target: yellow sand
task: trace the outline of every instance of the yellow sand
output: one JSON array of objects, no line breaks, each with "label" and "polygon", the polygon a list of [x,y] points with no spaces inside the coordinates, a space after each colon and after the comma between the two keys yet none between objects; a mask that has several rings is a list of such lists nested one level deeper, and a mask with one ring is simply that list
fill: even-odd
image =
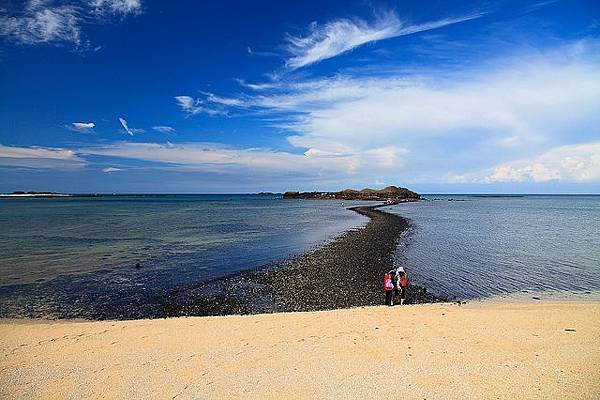
[{"label": "yellow sand", "polygon": [[464,305],[425,305],[388,308],[384,306],[324,312],[201,318],[183,318],[113,322],[34,322],[0,320],[0,398],[178,398],[342,398],[467,399],[600,399],[600,302],[575,304],[569,303],[500,304],[483,302]]}]

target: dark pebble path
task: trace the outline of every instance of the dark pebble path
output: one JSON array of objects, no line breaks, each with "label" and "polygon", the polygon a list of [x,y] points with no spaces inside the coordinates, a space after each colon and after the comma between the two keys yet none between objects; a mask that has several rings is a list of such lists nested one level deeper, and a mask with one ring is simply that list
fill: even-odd
[{"label": "dark pebble path", "polygon": [[[354,211],[372,219],[365,227],[347,232],[316,250],[280,263],[202,284],[196,287],[186,288],[171,291],[163,298],[165,314],[169,316],[249,314],[288,311],[312,311],[384,304],[384,295],[382,289],[383,274],[393,267],[393,256],[402,232],[408,228],[408,221],[400,216],[379,210],[382,205],[350,208]],[[425,288],[409,284],[406,304],[445,301],[428,293]]]}]

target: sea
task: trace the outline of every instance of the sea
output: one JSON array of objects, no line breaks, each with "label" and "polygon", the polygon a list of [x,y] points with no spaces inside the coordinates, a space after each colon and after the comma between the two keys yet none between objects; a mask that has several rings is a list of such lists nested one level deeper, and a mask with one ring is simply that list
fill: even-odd
[{"label": "sea", "polygon": [[[127,315],[132,317],[158,314],[165,294],[178,288],[199,285],[210,280],[268,264],[309,251],[350,229],[359,229],[369,221],[347,207],[372,203],[334,200],[314,201],[282,199],[280,195],[261,194],[257,195],[139,195],[49,198],[0,198],[0,317],[27,317],[110,318],[118,309],[138,310]],[[448,299],[477,299],[521,293],[594,294],[600,292],[600,196],[525,195],[521,196],[434,195],[421,202],[397,204],[384,209],[409,219],[410,227],[400,240],[394,262],[405,267],[412,282]]]},{"label": "sea", "polygon": [[426,195],[427,201],[408,203],[388,207],[388,211],[401,215],[410,220],[410,227],[402,239],[395,256],[395,262],[406,267],[415,282],[448,299],[478,299],[499,296],[533,297],[543,295],[547,300],[553,296],[564,299],[575,296],[580,300],[592,295],[597,299],[600,288],[600,195]]}]

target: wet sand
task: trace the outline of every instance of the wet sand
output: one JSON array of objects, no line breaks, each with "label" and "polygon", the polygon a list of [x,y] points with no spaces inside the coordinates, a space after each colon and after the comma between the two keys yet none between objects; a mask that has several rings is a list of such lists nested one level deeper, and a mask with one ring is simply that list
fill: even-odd
[{"label": "wet sand", "polygon": [[414,305],[393,308],[382,306],[328,311],[216,317],[198,317],[145,320],[81,322],[67,321],[0,320],[0,398],[176,398],[351,398],[462,399],[466,398],[521,399],[597,399],[600,393],[600,303],[515,303],[474,302],[461,306],[449,303]]}]

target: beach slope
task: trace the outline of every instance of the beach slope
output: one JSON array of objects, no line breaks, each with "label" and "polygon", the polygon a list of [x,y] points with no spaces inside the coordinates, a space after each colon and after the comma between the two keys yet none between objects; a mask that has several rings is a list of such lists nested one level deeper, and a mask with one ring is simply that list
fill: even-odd
[{"label": "beach slope", "polygon": [[146,320],[82,322],[66,321],[52,322],[1,320],[0,325],[0,398],[350,398],[462,399],[466,398],[537,399],[546,398],[597,399],[600,392],[600,303],[574,304],[567,303],[501,304],[484,302],[464,305],[448,304],[429,304],[389,308],[384,306],[327,311],[219,317],[198,317]]}]

